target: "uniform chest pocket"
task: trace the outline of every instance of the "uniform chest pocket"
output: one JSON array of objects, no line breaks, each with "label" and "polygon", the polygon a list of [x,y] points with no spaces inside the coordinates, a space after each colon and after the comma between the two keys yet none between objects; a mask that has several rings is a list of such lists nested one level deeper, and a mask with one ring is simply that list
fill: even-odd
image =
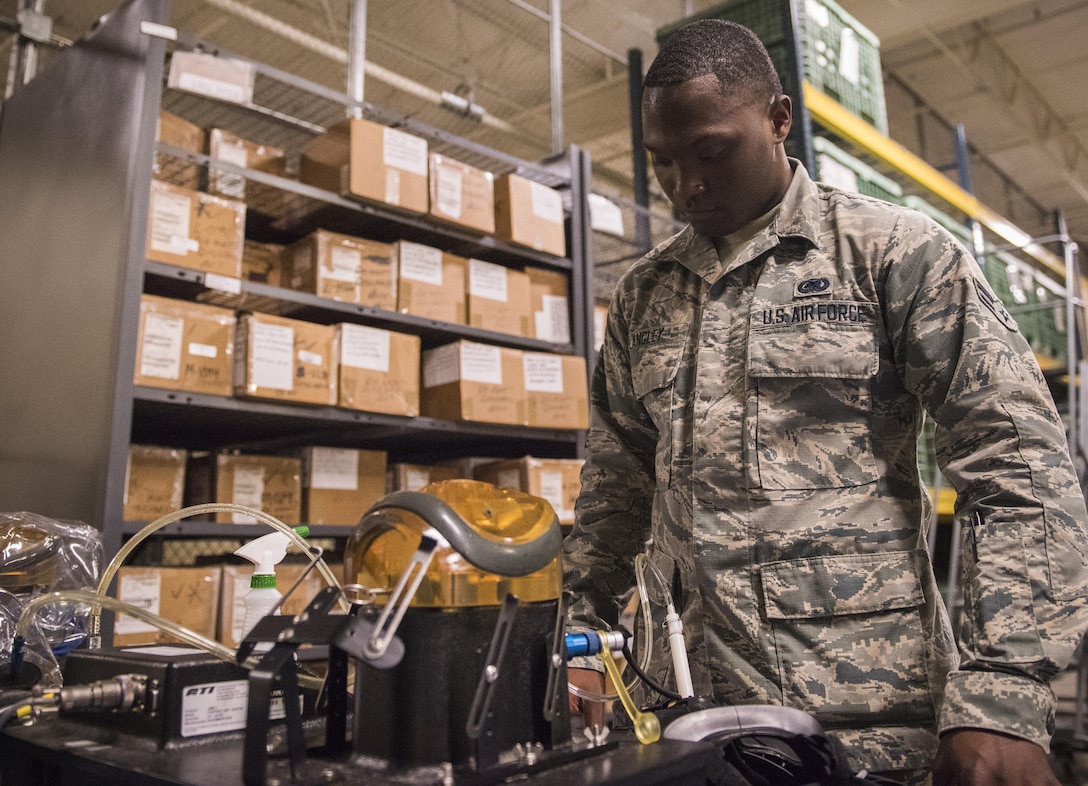
[{"label": "uniform chest pocket", "polygon": [[657,441],[655,455],[655,468],[656,480],[659,487],[668,487],[671,477],[672,462],[675,455],[674,437],[682,431],[674,426],[674,419],[680,411],[674,411],[674,387],[685,343],[683,336],[677,335],[671,338],[631,349],[631,371],[633,391],[652,420],[657,430]]},{"label": "uniform chest pocket", "polygon": [[[869,320],[820,322],[762,328],[753,324],[746,369],[754,389],[746,408],[745,441],[749,480],[753,487],[771,490],[806,490],[850,487],[872,483],[878,478],[871,437],[872,416],[871,385],[878,368],[877,334]],[[839,307],[859,309],[857,305]]]}]

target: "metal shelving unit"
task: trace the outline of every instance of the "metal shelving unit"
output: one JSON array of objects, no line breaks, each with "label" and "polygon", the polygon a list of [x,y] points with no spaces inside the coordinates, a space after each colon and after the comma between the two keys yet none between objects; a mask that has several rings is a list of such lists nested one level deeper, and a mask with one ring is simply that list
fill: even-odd
[{"label": "metal shelving unit", "polygon": [[[576,457],[582,450],[583,432],[398,417],[330,407],[311,407],[142,387],[133,384],[140,296],[149,293],[325,323],[354,322],[420,335],[424,348],[463,338],[529,350],[590,356],[591,290],[586,270],[588,155],[575,148],[548,165],[519,160],[256,62],[253,103],[231,104],[166,88],[165,69],[173,50],[205,48],[183,34],[168,43],[169,3],[164,0],[128,0],[5,104],[0,126],[0,242],[4,252],[0,305],[11,328],[0,348],[0,361],[12,381],[0,390],[4,426],[0,441],[0,493],[4,508],[32,510],[57,518],[81,520],[101,528],[108,558],[142,523],[121,520],[129,443],[147,442],[194,449],[287,450],[307,443],[386,450],[394,461],[426,461],[470,455]],[[224,127],[250,139],[292,151],[352,112],[426,138],[431,150],[497,174],[513,172],[562,191],[569,209],[569,255],[564,258],[538,252],[391,207],[359,202],[288,179],[215,161],[215,167],[247,178],[247,238],[287,243],[318,227],[382,240],[408,239],[462,255],[515,266],[530,264],[566,271],[571,279],[572,342],[560,345],[356,305],[251,282],[229,292],[211,287],[203,272],[147,261],[144,254],[153,159],[160,163],[159,178],[170,180],[172,168],[209,167],[211,159],[155,142],[156,121],[163,108],[203,127]],[[240,537],[240,528],[185,521],[168,530],[176,536]]]}]

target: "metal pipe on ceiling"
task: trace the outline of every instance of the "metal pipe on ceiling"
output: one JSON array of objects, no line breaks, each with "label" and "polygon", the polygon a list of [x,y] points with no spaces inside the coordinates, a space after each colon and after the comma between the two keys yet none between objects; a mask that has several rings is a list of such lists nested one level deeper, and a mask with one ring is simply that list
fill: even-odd
[{"label": "metal pipe on ceiling", "polygon": [[367,16],[368,4],[367,0],[354,0],[351,16],[350,27],[348,73],[348,95],[361,106],[352,107],[349,112],[350,116],[358,118],[362,116],[362,105],[365,94],[366,47],[367,29]]},{"label": "metal pipe on ceiling", "polygon": [[552,148],[553,153],[560,153],[564,148],[564,136],[562,107],[563,85],[561,0],[550,0],[550,18],[549,22],[550,36],[550,45],[549,49],[550,65]]},{"label": "metal pipe on ceiling", "polygon": [[[303,48],[346,66],[350,59],[347,51],[331,43],[288,24],[272,16],[256,10],[235,0],[203,0],[207,4],[290,41]],[[439,106],[450,106],[442,92],[433,89],[369,61],[365,61],[365,74],[397,89]],[[475,115],[482,125],[511,134],[519,133],[512,125],[480,109]]]}]

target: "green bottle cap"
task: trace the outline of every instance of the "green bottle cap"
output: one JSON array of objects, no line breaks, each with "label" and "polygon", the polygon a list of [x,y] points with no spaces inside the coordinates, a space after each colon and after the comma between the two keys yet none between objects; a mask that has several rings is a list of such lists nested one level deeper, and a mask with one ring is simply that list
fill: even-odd
[{"label": "green bottle cap", "polygon": [[259,589],[276,588],[276,576],[273,574],[258,574],[254,573],[251,578],[250,589]]}]

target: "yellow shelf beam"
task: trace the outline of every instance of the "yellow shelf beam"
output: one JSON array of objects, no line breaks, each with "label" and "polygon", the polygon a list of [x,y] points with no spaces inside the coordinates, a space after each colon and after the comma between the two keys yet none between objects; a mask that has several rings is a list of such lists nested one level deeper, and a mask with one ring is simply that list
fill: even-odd
[{"label": "yellow shelf beam", "polygon": [[1064,261],[1045,247],[1031,242],[1032,237],[998,214],[933,167],[898,143],[887,137],[806,81],[803,85],[803,96],[806,106],[812,117],[822,125],[906,175],[928,191],[937,195],[970,217],[975,219],[1009,244],[1016,246],[1065,280],[1066,271]]}]

